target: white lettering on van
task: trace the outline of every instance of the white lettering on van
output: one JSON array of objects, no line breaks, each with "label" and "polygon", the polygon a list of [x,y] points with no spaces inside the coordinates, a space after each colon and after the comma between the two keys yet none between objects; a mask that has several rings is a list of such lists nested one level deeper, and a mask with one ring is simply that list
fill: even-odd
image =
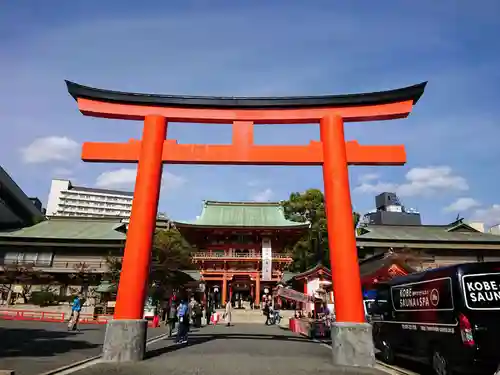
[{"label": "white lettering on van", "polygon": [[470,292],[493,291],[500,291],[500,289],[495,281],[481,281],[483,282],[478,281],[472,282],[468,282],[466,283],[467,287],[467,290]]},{"label": "white lettering on van", "polygon": [[495,292],[488,291],[484,291],[482,292],[471,292],[470,291],[469,296],[472,302],[491,302],[496,301],[494,302],[500,301],[500,291],[493,291]]},{"label": "white lettering on van", "polygon": [[487,304],[490,302],[500,302],[500,286],[498,281],[490,280],[483,280],[481,281],[469,281],[465,282],[465,286],[469,300],[474,303],[480,303]]}]

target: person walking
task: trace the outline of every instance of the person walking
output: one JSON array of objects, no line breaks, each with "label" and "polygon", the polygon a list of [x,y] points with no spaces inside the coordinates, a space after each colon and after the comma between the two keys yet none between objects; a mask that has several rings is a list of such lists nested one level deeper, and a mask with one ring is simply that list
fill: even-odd
[{"label": "person walking", "polygon": [[189,307],[186,300],[184,298],[180,303],[178,308],[177,315],[178,320],[179,324],[177,334],[177,338],[176,343],[183,344],[187,343],[188,334],[189,330],[189,322],[190,318],[189,313]]},{"label": "person walking", "polygon": [[232,305],[230,300],[226,301],[225,313],[225,317],[226,325],[227,327],[231,326],[232,312]]},{"label": "person walking", "polygon": [[175,300],[171,300],[168,312],[168,321],[169,337],[172,337],[173,333],[173,331],[175,328],[177,320],[177,306]]},{"label": "person walking", "polygon": [[72,310],[70,318],[68,325],[68,330],[71,331],[79,331],[78,324],[78,322],[81,311],[82,306],[81,305],[81,299],[80,295],[77,295],[74,299],[72,305]]},{"label": "person walking", "polygon": [[263,315],[267,317],[266,318],[265,325],[269,325],[271,324],[271,320],[272,308],[268,302],[266,302],[268,301],[264,302]]}]

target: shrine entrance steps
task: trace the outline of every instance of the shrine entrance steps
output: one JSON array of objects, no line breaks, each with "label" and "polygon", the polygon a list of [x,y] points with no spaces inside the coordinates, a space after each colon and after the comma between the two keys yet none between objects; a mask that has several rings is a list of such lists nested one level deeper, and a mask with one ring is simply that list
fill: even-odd
[{"label": "shrine entrance steps", "polygon": [[[232,323],[251,323],[264,324],[266,318],[263,314],[262,309],[253,309],[255,310],[247,309],[232,309]],[[294,315],[294,311],[280,310],[280,315],[283,317],[282,321],[288,322],[288,319]],[[222,317],[226,309],[219,309],[218,312],[222,319]]]}]

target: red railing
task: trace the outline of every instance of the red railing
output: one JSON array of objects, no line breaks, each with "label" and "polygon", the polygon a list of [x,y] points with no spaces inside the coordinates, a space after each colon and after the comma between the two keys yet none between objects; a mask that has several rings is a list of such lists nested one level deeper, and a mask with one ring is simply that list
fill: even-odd
[{"label": "red railing", "polygon": [[[243,259],[241,258],[248,259],[261,259],[262,255],[260,252],[250,253],[235,253],[229,252],[225,253],[219,252],[213,252],[207,251],[209,252],[197,252],[191,253],[192,259],[217,259],[224,258]],[[292,259],[292,255],[287,253],[272,253],[272,259]]]},{"label": "red railing", "polygon": [[[5,320],[35,321],[50,322],[57,322],[61,323],[68,322],[70,317],[70,313],[44,311],[30,310],[0,309],[0,319]],[[80,314],[79,324],[105,324],[114,317],[112,315],[104,315]],[[153,327],[152,321],[148,322],[149,327]]]}]

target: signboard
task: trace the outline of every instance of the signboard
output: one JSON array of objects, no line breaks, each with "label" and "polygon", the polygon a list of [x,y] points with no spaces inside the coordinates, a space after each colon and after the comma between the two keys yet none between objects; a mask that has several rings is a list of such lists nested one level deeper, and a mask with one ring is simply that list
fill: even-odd
[{"label": "signboard", "polygon": [[272,281],[272,255],[271,240],[267,238],[263,238],[262,241],[262,281]]},{"label": "signboard", "polygon": [[483,273],[481,274],[476,274],[464,275],[462,278],[465,303],[468,309],[475,310],[500,310],[500,273]]},{"label": "signboard", "polygon": [[279,287],[276,293],[277,296],[285,298],[289,300],[291,300],[303,303],[313,302],[314,301],[312,297],[294,290],[282,287]]},{"label": "signboard", "polygon": [[451,278],[447,277],[418,282],[404,284],[391,287],[392,299],[393,306],[395,311],[405,312],[416,311],[449,311],[454,309],[452,290]]}]

